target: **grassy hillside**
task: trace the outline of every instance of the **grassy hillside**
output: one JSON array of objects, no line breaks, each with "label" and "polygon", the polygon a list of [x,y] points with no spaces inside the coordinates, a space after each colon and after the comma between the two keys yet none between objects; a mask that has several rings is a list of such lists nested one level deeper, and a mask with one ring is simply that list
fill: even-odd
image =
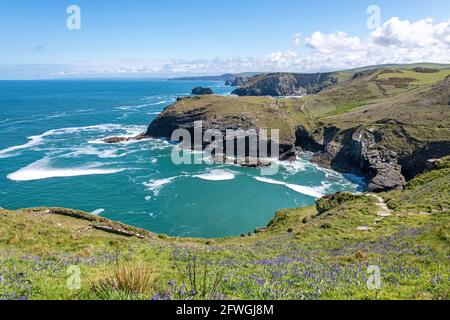
[{"label": "grassy hillside", "polygon": [[[345,114],[352,110],[362,106],[371,106],[376,103],[385,105],[400,102],[417,92],[414,90],[429,90],[431,85],[443,80],[450,75],[450,70],[441,70],[436,72],[430,73],[415,72],[410,69],[380,69],[378,70],[370,70],[355,74],[352,80],[346,81],[341,84],[323,91],[316,95],[305,98],[308,102],[306,110],[311,116],[319,119],[331,116]],[[396,113],[401,116],[401,112]],[[395,96],[397,100],[393,99]]]},{"label": "grassy hillside", "polygon": [[[450,255],[449,159],[444,159],[435,165],[435,169],[412,180],[404,191],[383,194],[376,196],[371,194],[355,195],[340,194],[322,199],[318,204],[319,211],[314,207],[280,210],[268,227],[241,237],[221,239],[179,239],[145,233],[138,230],[70,210],[37,208],[15,211],[0,210],[0,298],[9,299],[246,299],[450,299]],[[380,268],[381,288],[374,290],[368,288],[366,283],[370,275],[367,271],[370,265]],[[79,267],[81,272],[81,288],[68,290],[66,283],[73,284],[73,269],[72,265]],[[108,227],[114,227],[133,233],[125,236],[110,233]],[[96,225],[104,226],[102,230],[95,229]]]}]

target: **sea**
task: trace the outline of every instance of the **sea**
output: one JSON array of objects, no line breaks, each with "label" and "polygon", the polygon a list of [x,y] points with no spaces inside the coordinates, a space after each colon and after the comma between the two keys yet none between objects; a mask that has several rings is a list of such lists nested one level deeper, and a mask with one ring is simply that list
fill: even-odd
[{"label": "sea", "polygon": [[310,163],[310,153],[301,154],[296,162],[280,162],[278,174],[264,177],[259,169],[209,163],[176,165],[172,160],[171,154],[176,145],[162,139],[148,139],[117,144],[105,144],[102,139],[113,136],[131,137],[145,131],[152,120],[179,97],[190,95],[192,88],[199,86],[211,87],[216,94],[229,95],[234,88],[226,86],[222,82],[182,81],[158,79],[142,80],[113,80],[0,81],[0,208],[11,209],[46,206],[73,208],[159,233],[172,236],[205,238],[235,236],[266,226],[278,210],[313,205],[318,197],[340,191],[358,192],[364,190],[364,183],[360,178],[335,172]]}]

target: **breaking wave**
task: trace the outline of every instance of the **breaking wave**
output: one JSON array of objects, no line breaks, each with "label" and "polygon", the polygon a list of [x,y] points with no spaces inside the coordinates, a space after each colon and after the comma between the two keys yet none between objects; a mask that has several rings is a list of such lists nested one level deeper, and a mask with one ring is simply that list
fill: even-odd
[{"label": "breaking wave", "polygon": [[325,186],[317,187],[310,187],[287,183],[267,178],[259,177],[254,177],[255,180],[265,183],[273,184],[278,185],[283,185],[288,188],[296,192],[316,198],[320,198],[324,196],[323,192],[325,188]]},{"label": "breaking wave", "polygon": [[127,169],[111,169],[99,168],[91,166],[80,167],[64,168],[58,168],[52,167],[50,159],[46,157],[31,164],[19,170],[8,175],[7,178],[11,180],[18,181],[29,181],[45,179],[51,178],[66,177],[82,176],[91,175],[101,175],[112,174],[124,171]]}]

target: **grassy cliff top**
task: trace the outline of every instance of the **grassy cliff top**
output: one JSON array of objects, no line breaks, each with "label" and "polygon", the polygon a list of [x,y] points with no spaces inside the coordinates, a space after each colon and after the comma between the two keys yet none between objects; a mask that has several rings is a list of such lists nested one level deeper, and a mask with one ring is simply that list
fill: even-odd
[{"label": "grassy cliff top", "polygon": [[197,120],[201,119],[211,124],[219,124],[246,129],[255,128],[280,129],[280,140],[293,143],[295,136],[295,128],[300,124],[308,124],[306,116],[301,110],[303,103],[300,99],[276,99],[269,97],[232,97],[213,95],[209,96],[193,97],[184,98],[165,109],[164,112],[157,118],[168,118],[177,117],[182,118],[186,115],[195,114],[198,116]]},{"label": "grassy cliff top", "polygon": [[[449,158],[435,164],[435,169],[411,180],[404,191],[388,193],[377,196],[369,194],[353,195],[340,194],[321,200],[319,214],[315,207],[280,210],[266,228],[247,236],[221,239],[183,239],[149,235],[137,237],[142,231],[94,217],[71,210],[38,208],[13,211],[0,210],[0,291],[4,298],[53,299],[147,299],[152,298],[189,299],[223,298],[238,299],[450,299],[450,266],[448,258],[450,250]],[[368,277],[367,268],[373,264],[380,269],[382,287],[377,290],[368,289],[366,282]],[[81,288],[72,290],[67,289],[67,269],[72,266],[80,267],[81,274]],[[134,233],[125,235],[114,234],[106,227],[116,227]],[[194,282],[188,280],[195,274],[197,278]],[[103,229],[92,227],[101,224]]]}]

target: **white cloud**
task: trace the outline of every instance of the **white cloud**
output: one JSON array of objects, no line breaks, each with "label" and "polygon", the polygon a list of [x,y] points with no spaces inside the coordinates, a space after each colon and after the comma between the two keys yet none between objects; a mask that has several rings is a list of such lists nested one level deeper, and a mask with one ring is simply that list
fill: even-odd
[{"label": "white cloud", "polygon": [[282,67],[288,67],[292,61],[298,58],[298,54],[297,53],[290,50],[287,50],[283,52],[276,52],[269,55],[265,58],[267,64],[273,64],[273,66]]},{"label": "white cloud", "polygon": [[[308,56],[292,56],[291,61],[284,61],[283,66],[289,66],[296,72],[300,66],[302,71],[330,70],[377,64],[425,62],[450,63],[450,20],[439,23],[434,23],[433,19],[429,18],[413,22],[393,17],[375,30],[365,39],[348,35],[344,32],[336,32],[327,34],[317,31],[305,38],[304,44],[312,50]],[[276,56],[283,56],[278,52]]]},{"label": "white cloud", "polygon": [[344,32],[338,32],[329,34],[325,34],[317,31],[305,39],[305,44],[320,53],[332,53],[339,50],[359,50],[363,49],[363,45],[361,40],[357,37],[350,37]]},{"label": "white cloud", "polygon": [[425,48],[431,46],[439,46],[448,44],[449,42],[444,39],[450,40],[450,29],[449,27],[450,21],[438,24],[433,24],[433,19],[430,18],[411,23],[407,20],[403,20],[403,21],[396,17],[394,17],[385,23],[371,34],[372,42],[381,46],[397,46],[401,48]]}]

